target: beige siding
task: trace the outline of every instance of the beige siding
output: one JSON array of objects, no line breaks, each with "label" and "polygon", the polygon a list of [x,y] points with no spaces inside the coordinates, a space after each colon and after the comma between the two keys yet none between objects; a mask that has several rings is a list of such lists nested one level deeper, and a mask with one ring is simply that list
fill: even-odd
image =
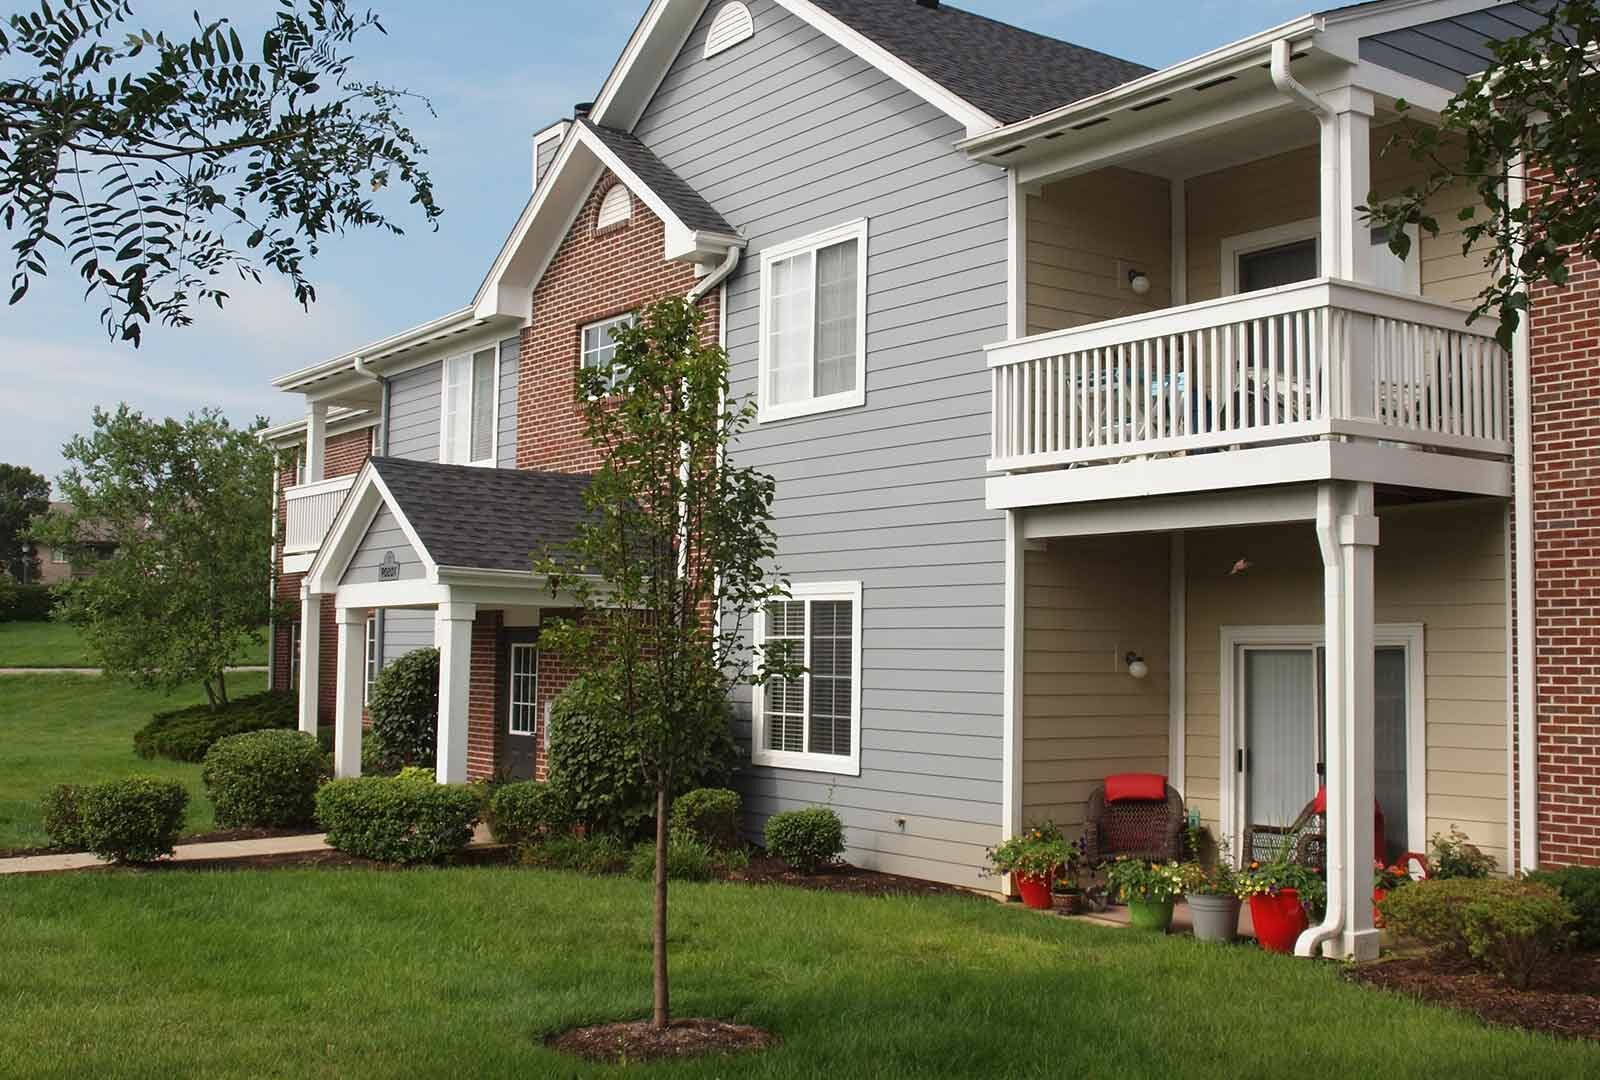
[{"label": "beige siding", "polygon": [[[1026,594],[1023,723],[1023,820],[1050,819],[1073,830],[1082,823],[1084,803],[1090,790],[1107,775],[1127,771],[1167,772],[1168,745],[1168,537],[1102,537],[1051,542],[1047,551],[1028,552],[1025,570]],[[1142,654],[1152,671],[1142,682],[1127,675],[1119,659],[1128,650]]]},{"label": "beige siding", "polygon": [[[1497,502],[1382,510],[1382,540],[1375,559],[1377,621],[1388,623],[1420,623],[1424,625],[1428,835],[1458,823],[1485,850],[1505,860],[1506,800],[1505,558],[1502,508]],[[1311,526],[1300,525],[1195,533],[1188,539],[1186,795],[1210,823],[1220,819],[1220,632],[1223,625],[1301,625],[1321,622],[1321,563]],[[1235,577],[1228,570],[1242,557],[1254,565]]]},{"label": "beige siding", "polygon": [[[1027,197],[1027,232],[1028,260],[1028,333],[1040,333],[1163,308],[1171,304],[1169,184],[1164,179],[1119,168],[1111,168],[1045,186],[1040,195]],[[1131,291],[1126,275],[1131,268],[1143,271],[1151,278],[1151,291],[1141,298]]]}]

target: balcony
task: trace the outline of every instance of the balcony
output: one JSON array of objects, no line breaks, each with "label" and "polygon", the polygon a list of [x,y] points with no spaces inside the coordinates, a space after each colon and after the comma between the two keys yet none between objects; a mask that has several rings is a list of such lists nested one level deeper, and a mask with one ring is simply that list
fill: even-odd
[{"label": "balcony", "polygon": [[1469,328],[1462,307],[1335,279],[1324,278],[1017,339],[990,348],[993,441],[988,468],[994,474],[1086,466],[1340,437],[1474,457],[1504,457],[1510,454],[1510,360],[1485,325]]},{"label": "balcony", "polygon": [[304,571],[321,545],[355,479],[354,474],[313,483],[297,485],[285,490],[286,516],[283,551],[286,572]]}]

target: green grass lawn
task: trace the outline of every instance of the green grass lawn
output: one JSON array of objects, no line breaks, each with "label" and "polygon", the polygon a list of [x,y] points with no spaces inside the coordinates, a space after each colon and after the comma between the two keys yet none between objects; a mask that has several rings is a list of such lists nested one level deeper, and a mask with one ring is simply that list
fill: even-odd
[{"label": "green grass lawn", "polygon": [[[0,1076],[571,1076],[615,1073],[554,1055],[540,1043],[544,1034],[582,1023],[647,1016],[650,1002],[648,884],[529,870],[485,868],[402,872],[347,870],[105,873],[28,879],[0,885],[0,918],[8,957],[0,973]],[[674,886],[673,963],[676,1013],[729,1018],[770,1029],[782,1044],[753,1058],[641,1066],[628,1074],[856,1077],[1274,1077],[1341,1076],[1538,1077],[1600,1075],[1600,1047],[1487,1028],[1466,1017],[1340,982],[1335,966],[1064,921],[959,898],[882,900],[770,887],[711,884]]]},{"label": "green grass lawn", "polygon": [[[67,624],[55,622],[0,622],[0,668],[77,667],[97,666],[76,628]],[[235,662],[240,666],[262,666],[266,664],[266,647],[264,639],[261,643],[250,643]]]},{"label": "green grass lawn", "polygon": [[[42,674],[0,677],[0,849],[42,846],[48,842],[40,823],[38,799],[53,786],[63,783],[86,783],[140,773],[181,779],[191,792],[186,831],[205,831],[213,827],[213,810],[200,784],[200,765],[136,757],[131,734],[158,711],[204,700],[198,687],[169,696],[133,689],[117,680],[94,676]],[[230,694],[245,694],[261,690],[265,684],[261,674],[240,674],[229,678]]]}]

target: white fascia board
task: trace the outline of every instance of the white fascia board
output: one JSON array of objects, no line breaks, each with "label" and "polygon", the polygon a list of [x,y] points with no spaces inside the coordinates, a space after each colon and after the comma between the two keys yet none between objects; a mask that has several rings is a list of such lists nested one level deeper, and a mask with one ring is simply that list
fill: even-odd
[{"label": "white fascia board", "polygon": [[[327,422],[328,435],[336,435],[355,430],[377,426],[380,421],[379,415],[369,410],[336,408],[330,411]],[[259,432],[257,437],[267,444],[279,447],[298,445],[305,440],[306,419],[300,419],[269,427]]]},{"label": "white fascia board", "polygon": [[380,509],[386,505],[424,566],[424,582],[438,584],[438,568],[371,461],[364,464],[321,545],[305,579],[307,589],[313,594],[326,595],[340,591],[340,582],[350,561]]},{"label": "white fascia board", "polygon": [[384,355],[410,347],[429,338],[450,334],[464,325],[471,325],[476,318],[472,307],[464,307],[335,357],[273,379],[274,388],[299,392],[314,383],[353,369],[355,360],[361,358],[369,362],[380,359]]}]

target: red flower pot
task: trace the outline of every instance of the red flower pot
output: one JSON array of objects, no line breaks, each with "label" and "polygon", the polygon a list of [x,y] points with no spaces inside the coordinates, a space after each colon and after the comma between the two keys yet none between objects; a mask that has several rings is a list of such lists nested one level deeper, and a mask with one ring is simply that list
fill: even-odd
[{"label": "red flower pot", "polygon": [[1308,926],[1307,916],[1299,901],[1297,890],[1285,888],[1276,895],[1262,894],[1252,895],[1249,899],[1252,923],[1258,941],[1265,950],[1286,954],[1292,953],[1297,938]]},{"label": "red flower pot", "polygon": [[1379,906],[1385,898],[1387,894],[1387,890],[1375,887],[1373,891],[1373,922],[1375,927],[1382,928],[1384,925]]},{"label": "red flower pot", "polygon": [[1025,906],[1032,909],[1049,910],[1053,907],[1051,895],[1051,882],[1049,876],[1035,876],[1016,874],[1014,876]]}]

